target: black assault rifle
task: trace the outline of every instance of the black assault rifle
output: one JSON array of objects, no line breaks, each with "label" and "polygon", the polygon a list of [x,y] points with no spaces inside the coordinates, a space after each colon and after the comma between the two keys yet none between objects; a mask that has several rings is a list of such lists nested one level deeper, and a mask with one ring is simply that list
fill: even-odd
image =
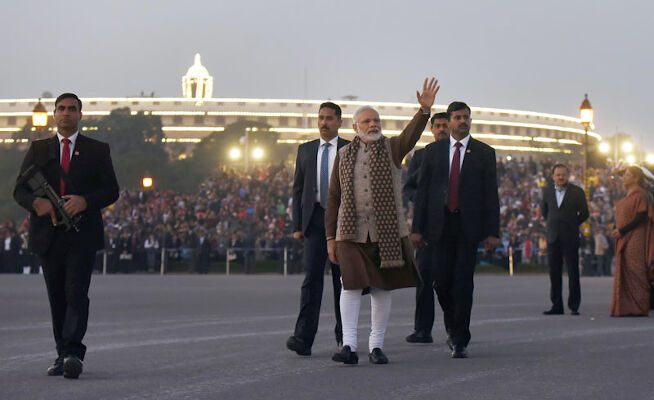
[{"label": "black assault rifle", "polygon": [[78,225],[81,219],[81,214],[73,216],[66,212],[64,208],[65,200],[61,198],[47,181],[39,169],[33,164],[19,176],[18,182],[27,184],[35,196],[46,198],[51,202],[55,210],[57,221],[54,226],[62,226],[66,231],[72,230],[79,232],[80,230]]}]

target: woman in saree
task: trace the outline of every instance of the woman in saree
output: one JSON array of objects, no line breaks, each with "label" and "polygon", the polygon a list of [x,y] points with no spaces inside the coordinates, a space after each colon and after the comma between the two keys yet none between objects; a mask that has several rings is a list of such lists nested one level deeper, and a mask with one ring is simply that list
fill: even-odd
[{"label": "woman in saree", "polygon": [[651,195],[648,189],[654,177],[647,169],[637,166],[629,166],[624,172],[622,179],[627,193],[625,197],[615,204],[615,228],[612,232],[612,236],[616,239],[616,262],[614,278],[612,302],[610,313],[612,317],[625,316],[648,316],[650,308],[650,291],[654,268],[654,208]]}]

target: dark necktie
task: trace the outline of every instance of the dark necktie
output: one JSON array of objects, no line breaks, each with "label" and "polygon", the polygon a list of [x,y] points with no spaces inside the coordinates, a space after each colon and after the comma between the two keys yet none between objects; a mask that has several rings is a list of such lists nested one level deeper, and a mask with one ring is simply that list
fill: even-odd
[{"label": "dark necktie", "polygon": [[329,184],[329,176],[328,172],[329,162],[329,147],[332,145],[329,143],[323,143],[323,150],[321,159],[320,178],[320,194],[319,192],[321,206],[326,210],[327,203],[327,195]]},{"label": "dark necktie", "polygon": [[[66,174],[69,172],[70,164],[70,145],[71,141],[65,137],[62,141],[63,145],[61,160],[61,167]],[[66,190],[65,183],[63,176],[60,179],[60,196],[66,194]]]},{"label": "dark necktie", "polygon": [[455,144],[455,149],[452,161],[448,187],[448,199],[447,206],[449,211],[453,212],[459,208],[459,203],[458,199],[459,195],[459,188],[460,166],[460,149],[462,145],[458,140]]}]

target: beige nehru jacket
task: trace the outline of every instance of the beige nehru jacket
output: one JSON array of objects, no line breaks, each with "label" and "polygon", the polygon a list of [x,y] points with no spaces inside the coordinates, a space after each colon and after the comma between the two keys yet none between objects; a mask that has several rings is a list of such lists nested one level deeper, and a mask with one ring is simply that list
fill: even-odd
[{"label": "beige nehru jacket", "polygon": [[[369,237],[371,242],[378,242],[376,222],[371,193],[370,166],[369,152],[365,144],[361,143],[356,159],[354,171],[354,190],[357,224],[357,236],[354,242],[361,243],[366,243]],[[401,165],[403,159],[419,139],[430,117],[419,110],[399,136],[389,138],[387,144],[391,159],[392,183],[397,211],[399,236],[403,237],[409,235],[402,202]],[[325,220],[326,234],[327,238],[334,238],[338,241],[342,240],[338,222],[342,217],[342,211],[340,207],[341,184],[339,170],[340,159],[344,156],[347,145],[339,150],[333,169],[329,187],[329,192]]]}]

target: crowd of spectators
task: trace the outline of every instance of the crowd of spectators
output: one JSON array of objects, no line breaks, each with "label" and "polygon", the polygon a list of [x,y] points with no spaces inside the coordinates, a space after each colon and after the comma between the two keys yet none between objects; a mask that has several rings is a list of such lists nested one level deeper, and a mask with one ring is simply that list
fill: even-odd
[{"label": "crowd of spectators", "polygon": [[162,249],[169,249],[164,252],[164,259],[184,261],[190,271],[206,273],[212,260],[228,258],[247,272],[253,267],[256,258],[281,259],[280,249],[289,246],[289,195],[292,182],[292,171],[282,165],[255,168],[247,174],[227,167],[219,167],[199,185],[198,192],[191,194],[182,194],[165,190],[123,191],[118,202],[104,211],[107,239],[107,246],[113,259],[109,262],[121,272],[141,267],[151,271],[160,268]]},{"label": "crowd of spectators", "polygon": [[[245,273],[254,272],[255,261],[268,260],[276,271],[286,257],[290,272],[300,272],[301,245],[291,239],[291,197],[293,170],[281,164],[258,167],[247,173],[223,166],[217,168],[200,184],[196,193],[184,194],[166,190],[124,190],[115,205],[104,210],[107,256],[99,255],[99,264],[106,263],[109,272],[158,271],[162,262],[180,265],[183,271],[208,273],[211,263],[228,260]],[[540,213],[542,189],[547,183],[554,160],[537,161],[530,159],[498,159],[497,168],[501,218],[502,246],[498,251],[499,263],[507,265],[510,247],[512,251],[514,265],[527,264],[546,264],[545,226]],[[590,170],[590,207],[593,233],[582,247],[587,265],[582,266],[585,274],[610,275],[612,243],[607,231],[613,221],[613,203],[625,195],[622,186],[613,176],[613,168]],[[0,272],[22,272],[24,267],[32,266],[32,271],[37,270],[38,261],[27,252],[27,219],[17,226],[12,220],[0,225]],[[581,166],[571,165],[571,181],[581,187]],[[411,204],[407,202],[408,221],[411,222]]]},{"label": "crowd of spectators", "polygon": [[[196,193],[186,194],[165,190],[123,190],[116,204],[104,210],[105,231],[108,269],[113,272],[130,272],[139,270],[158,271],[161,265],[161,261],[182,264],[183,270],[204,273],[208,272],[211,262],[228,259],[247,273],[253,268],[255,259],[282,260],[284,247],[291,251],[291,268],[299,268],[297,261],[297,246],[290,240],[290,195],[293,171],[281,165],[270,165],[253,169],[247,174],[224,166],[218,167],[200,184]],[[5,256],[4,248],[0,256],[0,272],[19,272],[18,264],[26,262]],[[0,239],[4,245],[5,236],[14,236],[17,231],[12,220],[0,225]],[[26,253],[26,236],[22,244]]]}]

